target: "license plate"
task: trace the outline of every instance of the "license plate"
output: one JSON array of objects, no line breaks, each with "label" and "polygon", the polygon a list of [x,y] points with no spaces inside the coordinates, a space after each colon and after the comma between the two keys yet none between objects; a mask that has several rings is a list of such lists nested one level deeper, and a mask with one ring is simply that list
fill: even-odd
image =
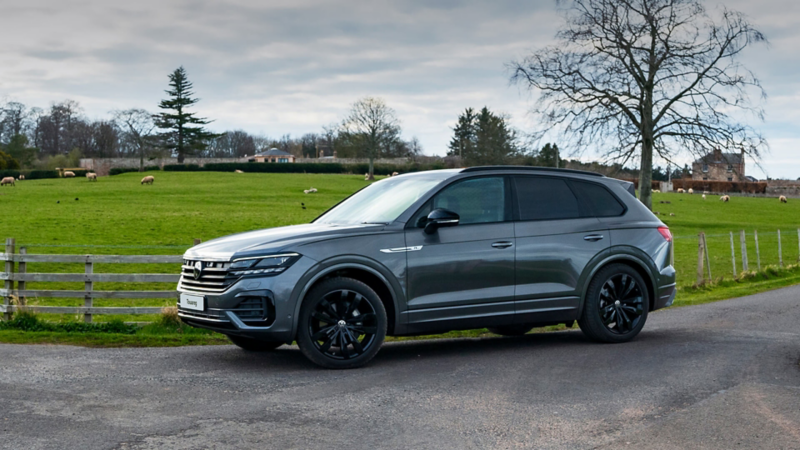
[{"label": "license plate", "polygon": [[185,294],[180,295],[179,303],[180,307],[185,309],[201,311],[204,311],[204,297]]}]

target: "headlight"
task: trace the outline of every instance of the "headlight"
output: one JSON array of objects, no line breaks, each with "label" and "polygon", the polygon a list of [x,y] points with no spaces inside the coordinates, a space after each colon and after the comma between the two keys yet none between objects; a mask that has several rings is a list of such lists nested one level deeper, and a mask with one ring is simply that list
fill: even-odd
[{"label": "headlight", "polygon": [[235,276],[260,275],[276,275],[286,270],[300,258],[300,255],[296,253],[285,253],[287,254],[273,255],[256,258],[241,259],[233,262],[229,270],[230,275]]}]

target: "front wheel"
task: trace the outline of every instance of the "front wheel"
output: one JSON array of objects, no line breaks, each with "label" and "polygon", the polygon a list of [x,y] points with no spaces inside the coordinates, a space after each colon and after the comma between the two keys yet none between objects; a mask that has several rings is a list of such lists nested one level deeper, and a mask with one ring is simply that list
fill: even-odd
[{"label": "front wheel", "polygon": [[626,265],[620,264],[612,264],[600,270],[592,280],[587,291],[585,303],[581,317],[578,321],[581,330],[591,339],[602,342],[614,343],[625,342],[634,338],[642,329],[647,318],[649,306],[649,297],[646,285],[643,279],[636,270]]},{"label": "front wheel", "polygon": [[378,352],[385,338],[387,330],[387,318],[385,309],[379,297],[367,284],[354,279],[341,277],[325,280],[311,290],[302,305],[298,321],[297,343],[303,354],[311,361],[323,367],[333,369],[346,369],[362,366],[372,359]]},{"label": "front wheel", "polygon": [[285,343],[284,342],[268,341],[264,341],[245,337],[228,335],[230,341],[237,346],[245,350],[255,352],[273,351]]}]

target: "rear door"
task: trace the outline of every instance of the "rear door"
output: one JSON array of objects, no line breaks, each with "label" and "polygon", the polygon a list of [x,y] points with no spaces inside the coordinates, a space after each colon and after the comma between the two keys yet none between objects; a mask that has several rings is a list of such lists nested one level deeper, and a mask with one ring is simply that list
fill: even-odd
[{"label": "rear door", "polygon": [[554,176],[519,175],[514,177],[514,200],[516,209],[515,234],[517,248],[516,257],[516,287],[515,292],[516,312],[515,323],[540,323],[576,320],[580,300],[579,281],[589,261],[609,246],[610,240],[606,228],[595,216],[587,202],[580,200],[570,180]]},{"label": "rear door", "polygon": [[[416,329],[457,328],[512,323],[514,314],[514,259],[515,251],[509,178],[502,176],[487,176],[461,180],[445,187],[414,215],[406,232],[408,283],[408,324]],[[459,214],[461,220],[457,226],[440,228],[433,234],[425,234],[420,223],[432,209],[443,208]]]}]

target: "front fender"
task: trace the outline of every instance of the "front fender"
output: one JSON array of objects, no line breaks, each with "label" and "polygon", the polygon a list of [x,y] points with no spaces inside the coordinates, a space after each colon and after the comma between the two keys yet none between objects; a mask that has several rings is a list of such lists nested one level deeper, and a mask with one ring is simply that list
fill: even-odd
[{"label": "front fender", "polygon": [[394,327],[396,331],[401,329],[400,318],[400,304],[405,305],[405,297],[402,287],[390,270],[375,260],[356,255],[345,255],[333,257],[317,263],[307,271],[296,285],[291,297],[295,304],[294,319],[292,323],[292,338],[296,337],[298,326],[300,309],[304,299],[311,287],[320,279],[336,271],[344,269],[353,269],[366,271],[377,277],[386,287],[391,294],[395,320]]}]

